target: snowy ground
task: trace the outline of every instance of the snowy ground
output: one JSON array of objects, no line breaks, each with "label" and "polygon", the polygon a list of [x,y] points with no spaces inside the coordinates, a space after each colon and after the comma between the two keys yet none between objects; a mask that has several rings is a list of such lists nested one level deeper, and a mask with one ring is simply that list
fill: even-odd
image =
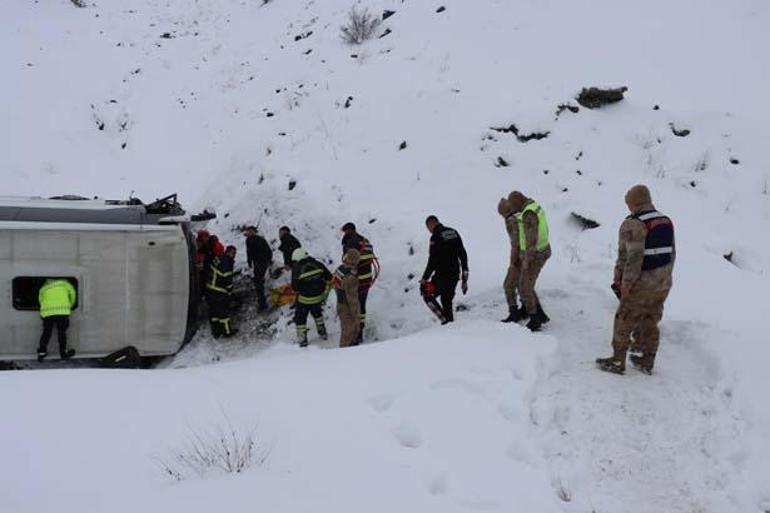
[{"label": "snowy ground", "polygon": [[[444,5],[383,0],[368,2],[371,12],[396,11],[380,28],[393,33],[351,49],[337,38],[349,1],[254,0],[102,1],[80,10],[64,0],[36,3],[13,0],[1,25],[0,158],[5,193],[157,197],[177,190],[191,209],[213,206],[220,215],[211,230],[243,249],[237,224],[257,223],[271,239],[287,223],[314,255],[336,262],[341,224],[353,219],[374,244],[384,271],[371,297],[368,339],[382,343],[336,352],[331,341],[300,352],[284,316],[270,340],[247,330],[236,340],[215,344],[203,330],[179,355],[152,371],[111,372],[79,369],[0,373],[0,401],[6,413],[0,426],[0,512],[172,510],[395,511],[741,512],[770,511],[770,410],[765,399],[770,255],[769,130],[768,6],[764,2],[634,1],[446,1]],[[639,181],[650,185],[657,205],[677,223],[678,260],[655,376],[609,376],[594,371],[593,358],[608,354],[615,299],[608,290],[625,189]],[[501,324],[507,239],[494,207],[514,187],[541,201],[549,215],[555,253],[540,279],[543,301],[553,320],[543,335]],[[157,458],[183,443],[189,431],[219,424],[226,414],[236,425],[252,426],[271,454],[265,465],[234,477],[217,475],[174,484],[158,471]],[[428,250],[423,218],[433,212],[462,233],[471,259],[471,292],[458,300],[468,307],[449,330],[436,327],[415,290]],[[627,100],[599,111],[554,112],[586,85],[628,86]],[[550,132],[546,139],[524,143],[491,129],[513,123],[523,132]],[[582,232],[571,212],[594,218],[602,226]]]}]

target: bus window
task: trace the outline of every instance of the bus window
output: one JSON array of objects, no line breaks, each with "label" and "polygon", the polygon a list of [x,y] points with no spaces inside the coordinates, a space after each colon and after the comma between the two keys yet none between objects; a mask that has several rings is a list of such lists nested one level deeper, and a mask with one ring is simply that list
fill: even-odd
[{"label": "bus window", "polygon": [[12,278],[12,285],[13,306],[15,310],[35,311],[39,310],[39,291],[48,279],[65,279],[73,285],[77,293],[76,303],[73,307],[73,310],[77,308],[80,301],[80,293],[77,279],[73,277],[60,277],[56,276],[48,277],[42,277],[36,276],[32,277],[26,276]]}]

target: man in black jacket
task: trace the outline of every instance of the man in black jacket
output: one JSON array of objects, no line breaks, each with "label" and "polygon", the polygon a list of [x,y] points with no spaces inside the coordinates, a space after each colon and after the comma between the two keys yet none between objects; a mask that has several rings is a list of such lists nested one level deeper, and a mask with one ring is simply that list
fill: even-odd
[{"label": "man in black jacket", "polygon": [[[425,301],[443,324],[454,322],[452,303],[458,281],[462,278],[462,288],[463,294],[467,293],[468,267],[467,254],[459,234],[456,230],[442,225],[436,216],[432,215],[426,219],[426,227],[431,233],[429,259],[421,281],[421,289]],[[440,309],[436,299],[437,295],[440,299]]]},{"label": "man in black jacket", "polygon": [[279,234],[280,244],[278,249],[282,252],[284,263],[284,267],[287,271],[292,268],[292,257],[294,250],[300,248],[301,244],[296,237],[293,236],[288,226],[282,226],[279,230]]},{"label": "man in black jacket", "polygon": [[255,286],[258,303],[258,308],[260,312],[265,311],[268,307],[265,292],[265,280],[267,272],[272,262],[272,251],[266,240],[258,234],[256,226],[249,226],[245,231],[246,240],[247,260],[248,265],[253,271],[253,279]]},{"label": "man in black jacket", "polygon": [[208,294],[208,303],[211,331],[213,338],[231,337],[239,331],[231,326],[230,311],[230,305],[232,294],[234,270],[234,261],[237,249],[233,246],[228,246],[223,255],[214,257],[210,265],[210,272],[206,286]]}]

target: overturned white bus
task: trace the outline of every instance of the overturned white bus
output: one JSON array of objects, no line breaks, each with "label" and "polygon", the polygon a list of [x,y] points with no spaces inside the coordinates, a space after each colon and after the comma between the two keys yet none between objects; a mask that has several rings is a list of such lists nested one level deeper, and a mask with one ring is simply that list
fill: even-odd
[{"label": "overturned white bus", "polygon": [[130,345],[136,347],[142,356],[158,356],[176,353],[194,334],[198,324],[197,313],[200,294],[195,259],[195,243],[190,223],[202,222],[215,216],[209,214],[187,217],[173,195],[146,205],[135,199],[124,201],[91,200],[78,197],[38,198],[0,198],[0,360],[34,359],[41,332],[38,297],[39,290],[47,278],[66,278],[77,289],[77,303],[72,311],[68,333],[69,346],[77,350],[77,358],[102,357]]}]

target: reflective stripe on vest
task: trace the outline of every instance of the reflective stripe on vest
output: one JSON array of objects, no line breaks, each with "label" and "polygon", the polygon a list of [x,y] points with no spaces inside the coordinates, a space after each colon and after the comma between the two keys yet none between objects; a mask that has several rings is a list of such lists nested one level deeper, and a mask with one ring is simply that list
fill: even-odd
[{"label": "reflective stripe on vest", "polygon": [[300,275],[299,275],[298,279],[301,280],[305,279],[322,274],[324,270],[320,269],[316,269],[304,273]]},{"label": "reflective stripe on vest", "polygon": [[520,249],[523,251],[527,249],[527,245],[524,224],[524,214],[530,211],[536,214],[538,221],[538,235],[536,247],[538,251],[544,251],[549,245],[549,233],[547,221],[544,211],[540,205],[535,202],[531,202],[519,213],[515,215],[518,223],[519,241]]},{"label": "reflective stripe on vest", "polygon": [[656,269],[668,265],[672,261],[674,250],[674,235],[673,224],[669,218],[656,210],[652,210],[629,216],[630,219],[636,219],[645,224],[646,233],[644,255],[642,266],[642,270],[646,271]]},{"label": "reflective stripe on vest", "polygon": [[644,252],[645,255],[656,255],[669,254],[673,253],[673,247],[669,246],[669,247],[656,248],[650,249],[645,249]]}]

